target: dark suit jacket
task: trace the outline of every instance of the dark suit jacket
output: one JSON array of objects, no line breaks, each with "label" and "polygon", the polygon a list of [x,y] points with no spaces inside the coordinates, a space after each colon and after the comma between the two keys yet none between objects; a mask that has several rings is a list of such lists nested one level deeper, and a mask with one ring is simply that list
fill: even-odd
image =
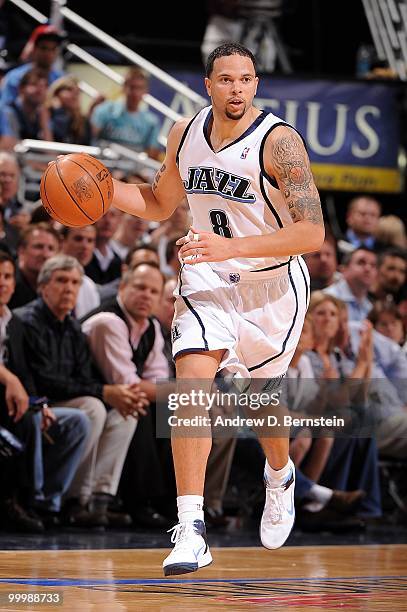
[{"label": "dark suit jacket", "polygon": [[93,255],[92,259],[89,264],[85,267],[85,271],[86,275],[90,277],[96,284],[103,285],[112,281],[117,278],[121,277],[121,270],[122,262],[119,256],[115,252],[114,257],[110,263],[109,267],[104,272],[100,267],[99,262],[95,254]]},{"label": "dark suit jacket", "polygon": [[27,362],[26,353],[24,346],[24,326],[21,320],[13,314],[13,315],[6,328],[7,338],[7,351],[8,355],[6,367],[18,377],[28,393],[31,395],[36,395],[36,388],[32,374]]}]

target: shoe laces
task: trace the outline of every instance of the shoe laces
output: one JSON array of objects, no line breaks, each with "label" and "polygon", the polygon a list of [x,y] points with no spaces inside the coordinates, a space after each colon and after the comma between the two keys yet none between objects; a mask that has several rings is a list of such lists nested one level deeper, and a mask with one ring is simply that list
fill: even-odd
[{"label": "shoe laces", "polygon": [[172,533],[171,538],[171,542],[177,546],[184,544],[187,539],[190,535],[196,535],[193,523],[189,522],[183,522],[177,524],[168,530],[167,529],[167,533]]},{"label": "shoe laces", "polygon": [[285,487],[280,487],[272,488],[266,487],[266,495],[268,498],[269,502],[267,514],[265,518],[267,522],[269,522],[274,525],[277,524],[283,520],[283,514],[285,510],[284,500],[283,495],[285,491]]}]

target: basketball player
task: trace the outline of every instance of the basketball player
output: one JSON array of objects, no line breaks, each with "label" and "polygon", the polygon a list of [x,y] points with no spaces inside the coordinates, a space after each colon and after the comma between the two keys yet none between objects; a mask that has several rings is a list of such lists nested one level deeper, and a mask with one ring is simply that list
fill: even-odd
[{"label": "basketball player", "polygon": [[[323,219],[319,199],[302,139],[294,129],[272,114],[258,110],[253,104],[258,82],[253,54],[240,44],[228,43],[216,48],[208,57],[205,84],[213,105],[202,110],[190,121],[182,120],[175,124],[169,136],[165,160],[152,185],[138,185],[115,182],[114,206],[145,219],[158,221],[168,218],[187,193],[194,225],[186,237],[179,239],[182,266],[177,289],[173,333],[173,351],[178,379],[212,380],[221,368],[247,378],[277,379],[285,374],[300,336],[309,295],[309,276],[301,254],[318,250],[324,241]],[[172,542],[176,545],[163,564],[165,576],[195,571],[212,561],[206,538],[203,509],[203,490],[206,464],[211,445],[210,437],[183,437],[172,435],[172,444],[177,483],[179,523],[173,529]],[[288,537],[294,522],[294,466],[288,456],[288,439],[281,437],[260,437],[266,457],[265,472],[266,500],[260,531],[263,546],[272,549],[280,547]]]}]

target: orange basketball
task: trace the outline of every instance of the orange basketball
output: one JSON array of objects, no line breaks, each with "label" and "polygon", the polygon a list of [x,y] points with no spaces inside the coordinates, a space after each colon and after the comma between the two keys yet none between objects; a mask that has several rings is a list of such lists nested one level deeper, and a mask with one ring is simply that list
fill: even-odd
[{"label": "orange basketball", "polygon": [[102,162],[85,153],[75,153],[66,155],[57,159],[48,166],[41,179],[40,192],[42,204],[52,218],[67,226],[76,227],[82,227],[93,223],[105,214],[112,202],[114,190],[111,173]]}]

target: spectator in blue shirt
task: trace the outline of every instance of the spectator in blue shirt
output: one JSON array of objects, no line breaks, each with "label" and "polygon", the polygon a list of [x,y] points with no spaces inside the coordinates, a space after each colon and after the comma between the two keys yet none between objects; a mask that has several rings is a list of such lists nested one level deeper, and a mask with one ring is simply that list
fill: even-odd
[{"label": "spectator in blue shirt", "polygon": [[[398,310],[395,304],[391,302],[376,302],[368,317],[377,332],[395,342],[398,346],[402,347],[405,345],[407,337],[407,330],[404,328],[402,315]],[[404,352],[406,364],[407,367],[407,354]]]},{"label": "spectator in blue shirt", "polygon": [[381,213],[381,205],[377,200],[371,197],[363,195],[352,199],[349,203],[347,211],[346,224],[347,224],[346,239],[354,248],[365,247],[376,250],[381,250],[382,246],[375,237]]},{"label": "spectator in blue shirt", "polygon": [[[406,410],[407,374],[407,358],[401,347],[394,341],[373,330],[373,351],[370,378],[368,388],[368,404],[366,408],[367,414],[370,420],[375,426],[375,435],[380,453],[386,456],[402,459],[407,459],[407,414]],[[358,353],[364,328],[367,322],[350,322],[344,336],[344,340],[348,339],[345,349],[347,362],[352,363]]]},{"label": "spectator in blue shirt", "polygon": [[145,109],[140,107],[143,97],[148,92],[148,83],[147,78],[143,71],[136,67],[131,67],[127,73],[123,84],[124,100],[106,101],[95,107],[91,116],[92,131],[95,141],[113,141],[138,151],[145,151],[151,158],[159,159],[161,153],[158,138],[160,123],[156,115]]},{"label": "spectator in blue shirt", "polygon": [[16,143],[24,139],[34,139],[53,140],[49,122],[49,115],[44,103],[47,87],[46,79],[43,73],[37,70],[30,70],[23,75],[18,87],[18,95],[17,99],[1,108],[0,111],[0,149],[12,150]]},{"label": "spectator in blue shirt", "polygon": [[29,70],[36,69],[42,71],[48,77],[48,86],[55,80],[63,75],[61,71],[52,67],[56,61],[63,38],[58,32],[54,26],[48,25],[42,25],[35,28],[23,52],[24,59],[30,57],[31,61],[9,71],[3,80],[1,95],[0,106],[12,103],[17,98],[19,85],[22,78]]},{"label": "spectator in blue shirt", "polygon": [[351,253],[346,256],[343,262],[343,278],[337,282],[323,290],[326,293],[340,299],[347,304],[349,321],[362,321],[366,319],[373,305],[368,298],[368,293],[372,289],[377,277],[377,257],[375,253],[366,247],[361,247],[356,249]]}]

